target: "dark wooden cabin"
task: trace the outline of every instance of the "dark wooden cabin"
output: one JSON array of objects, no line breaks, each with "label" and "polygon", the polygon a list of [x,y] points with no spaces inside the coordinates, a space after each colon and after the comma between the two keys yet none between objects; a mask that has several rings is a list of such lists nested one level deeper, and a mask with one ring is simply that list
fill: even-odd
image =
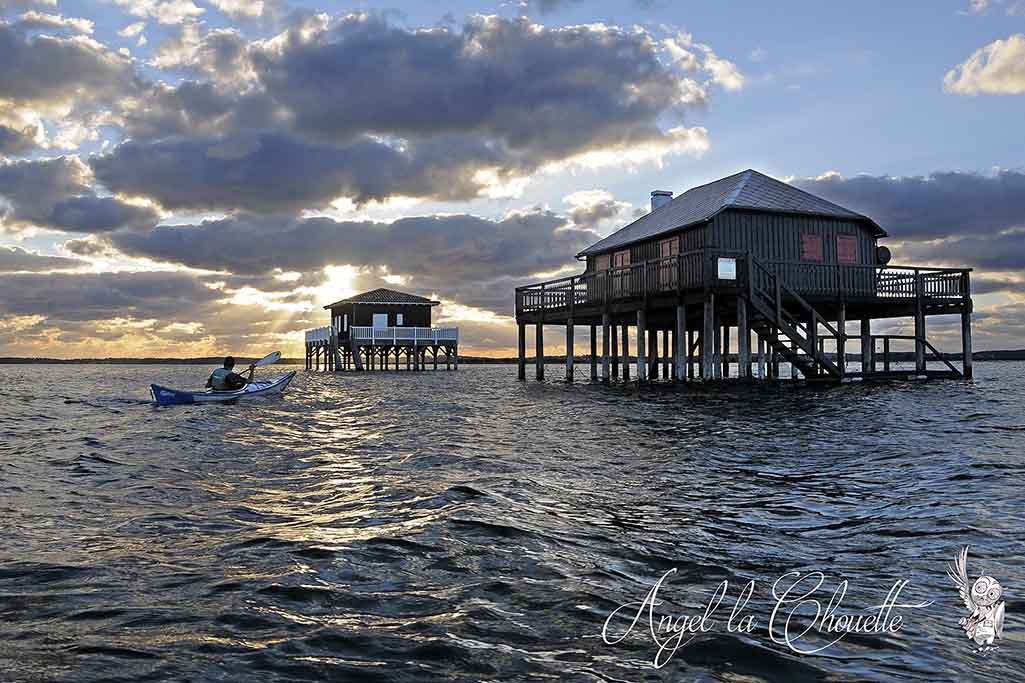
[{"label": "dark wooden cabin", "polygon": [[332,326],[343,335],[347,334],[350,326],[383,328],[394,327],[431,327],[431,309],[441,303],[424,297],[383,288],[374,289],[325,306],[331,313]]},{"label": "dark wooden cabin", "polygon": [[[592,358],[597,356],[594,333],[601,324],[603,378],[619,374],[618,336],[623,338],[623,377],[629,377],[628,337],[632,328],[638,341],[638,379],[654,378],[661,366],[663,377],[712,379],[729,375],[730,329],[737,329],[738,376],[751,377],[751,333],[756,334],[758,376],[765,376],[766,348],[771,375],[781,357],[806,378],[838,380],[859,375],[970,375],[970,270],[890,266],[888,249],[877,242],[888,235],[874,220],[750,169],[690,190],[674,199],[671,192],[653,191],[651,211],[576,255],[586,263],[582,275],[517,288],[516,312],[520,335],[520,377],[525,376],[525,324],[536,324],[540,358],[544,324],[567,325],[567,344],[571,348],[575,323],[592,326]],[[964,356],[963,371],[956,370],[925,338],[926,315],[961,313]],[[872,335],[871,320],[906,316],[914,317],[915,335]],[[891,368],[889,348],[902,342],[914,344],[915,370],[898,371]],[[862,342],[862,372],[847,372],[847,342],[850,337]],[[857,338],[846,333],[847,319],[860,319],[863,328]],[[875,372],[877,344],[882,343],[883,373]],[[930,370],[927,356],[943,360],[944,370]],[[662,335],[662,365],[658,361],[658,334]],[[538,363],[538,376],[543,376],[543,361]],[[573,360],[567,355],[570,378]],[[676,370],[669,373],[670,357]]]},{"label": "dark wooden cabin", "polygon": [[306,369],[320,368],[321,361],[328,370],[362,369],[390,369],[394,360],[394,369],[398,370],[403,359],[408,370],[424,369],[429,354],[432,358],[434,369],[438,367],[439,353],[443,353],[446,367],[458,369],[458,328],[437,328],[432,326],[432,308],[441,302],[417,295],[380,288],[350,297],[325,306],[331,313],[331,326],[306,331]]}]

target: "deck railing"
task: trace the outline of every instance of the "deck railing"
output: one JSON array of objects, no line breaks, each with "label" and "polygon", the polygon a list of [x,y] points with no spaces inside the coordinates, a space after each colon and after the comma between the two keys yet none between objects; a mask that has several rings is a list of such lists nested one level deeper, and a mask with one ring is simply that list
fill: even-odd
[{"label": "deck railing", "polygon": [[341,332],[329,326],[307,330],[305,334],[305,342],[322,342],[331,341],[332,335],[341,340],[354,340],[358,342],[373,344],[401,343],[432,344],[458,342],[458,328],[412,327],[390,327],[354,326],[350,327],[348,332]]},{"label": "deck railing", "polygon": [[827,296],[855,298],[913,299],[917,298],[959,300],[969,296],[969,269],[958,269],[834,264],[782,261],[761,261],[767,273],[761,275],[748,267],[748,253],[710,248],[599,271],[524,286],[516,289],[516,312],[563,309],[676,292],[716,287],[746,287],[749,272],[756,278],[755,287],[765,287],[769,282],[760,282],[757,278],[777,277],[795,292],[805,296]]}]

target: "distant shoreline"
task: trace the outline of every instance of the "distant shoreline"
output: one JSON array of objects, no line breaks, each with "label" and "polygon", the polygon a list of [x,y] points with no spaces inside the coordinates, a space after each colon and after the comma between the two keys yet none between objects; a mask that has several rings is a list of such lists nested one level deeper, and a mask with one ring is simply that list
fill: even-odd
[{"label": "distant shoreline", "polygon": [[[114,365],[221,365],[223,357],[182,358],[134,358],[118,357],[114,358],[70,359],[23,357],[0,357],[0,365],[49,364],[80,365],[105,364]],[[997,361],[1025,361],[1025,349],[1008,350],[981,351],[973,353],[973,360],[978,362]],[[461,364],[484,365],[488,364],[501,365],[517,364],[517,358],[498,358],[462,356],[458,359]],[[914,360],[914,354],[909,352],[892,353],[893,360],[897,362]],[[304,358],[282,358],[279,363],[285,365],[304,365]],[[564,355],[546,355],[546,361],[554,364],[564,362]],[[238,365],[243,367],[257,358],[237,358]],[[589,362],[590,355],[579,355],[575,357],[577,362]],[[853,363],[861,359],[859,354],[848,354],[848,360]],[[960,360],[960,354],[943,354],[949,360]],[[525,360],[532,365],[535,357],[531,356]],[[736,354],[730,354],[731,361],[736,362]]]}]

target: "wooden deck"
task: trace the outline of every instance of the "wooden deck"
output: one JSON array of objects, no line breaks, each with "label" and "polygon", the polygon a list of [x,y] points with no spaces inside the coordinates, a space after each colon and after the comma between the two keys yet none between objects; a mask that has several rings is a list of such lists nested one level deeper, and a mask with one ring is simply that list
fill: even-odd
[{"label": "wooden deck", "polygon": [[[597,356],[597,326],[602,326],[602,378],[630,377],[627,366],[621,376],[617,335],[626,340],[630,327],[636,328],[639,341],[637,378],[643,381],[658,371],[658,333],[663,334],[662,363],[671,356],[676,367],[673,378],[723,379],[728,371],[717,369],[729,351],[730,330],[735,328],[741,362],[739,377],[772,376],[771,366],[784,359],[804,378],[840,380],[879,375],[873,372],[878,357],[888,366],[891,342],[911,341],[916,351],[916,372],[924,376],[971,375],[970,294],[970,269],[848,265],[801,262],[761,261],[748,253],[704,248],[675,256],[518,287],[516,291],[516,316],[519,327],[520,377],[525,376],[525,324],[536,325],[538,350],[543,350],[543,326],[566,325],[567,345],[573,347],[573,327],[583,324],[592,328],[592,357]],[[967,351],[962,371],[952,366],[926,337],[926,317],[943,314],[961,314],[963,350]],[[871,334],[871,320],[904,317],[914,319],[915,335]],[[829,351],[845,359],[848,340],[862,343],[862,373],[848,373],[844,365],[832,362]],[[851,336],[846,329],[848,320],[861,320],[861,334]],[[757,361],[751,360],[751,332],[760,350]],[[943,371],[928,368],[929,360],[944,364]],[[572,361],[568,359],[567,377],[572,378]],[[592,378],[597,379],[597,369],[592,362]],[[543,363],[537,373],[543,378]]]},{"label": "wooden deck", "polygon": [[434,369],[438,369],[440,353],[447,369],[458,369],[458,351],[459,335],[458,328],[416,327],[366,327],[354,326],[345,331],[329,326],[305,331],[306,369],[341,370],[399,370],[405,361],[405,370],[422,370],[427,368],[429,361]]}]

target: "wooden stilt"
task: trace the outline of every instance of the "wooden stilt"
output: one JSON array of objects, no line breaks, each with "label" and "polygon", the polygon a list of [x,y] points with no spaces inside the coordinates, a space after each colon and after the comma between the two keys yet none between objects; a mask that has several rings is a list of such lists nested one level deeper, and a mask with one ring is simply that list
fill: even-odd
[{"label": "wooden stilt", "polygon": [[597,362],[597,326],[593,324],[590,327],[590,377],[591,381],[597,381],[598,377]]},{"label": "wooden stilt", "polygon": [[748,325],[748,321],[746,300],[742,297],[737,297],[738,337],[738,377],[745,379],[749,378],[751,374],[750,341],[750,331]]},{"label": "wooden stilt", "polygon": [[535,341],[536,367],[536,379],[540,381],[544,379],[544,367],[545,363],[544,356],[543,329],[543,323],[539,320],[535,325],[536,338]]},{"label": "wooden stilt", "polygon": [[608,313],[602,314],[602,381],[607,384],[610,380],[610,317]]},{"label": "wooden stilt", "polygon": [[760,380],[764,380],[766,376],[765,355],[765,340],[761,335],[757,335],[757,378]]},{"label": "wooden stilt", "polygon": [[915,314],[915,351],[916,371],[923,375],[926,371],[925,349],[926,327],[926,323],[924,310],[923,291],[923,282],[921,274],[916,271],[915,276],[916,303]]},{"label": "wooden stilt", "polygon": [[715,334],[714,309],[715,305],[714,294],[710,293],[706,295],[703,307],[703,321],[701,363],[701,378],[706,381],[714,379],[715,351]]},{"label": "wooden stilt", "polygon": [[719,323],[719,316],[717,310],[713,310],[713,330],[712,334],[713,344],[713,366],[712,370],[714,379],[722,379],[722,327]]},{"label": "wooden stilt", "polygon": [[688,329],[687,338],[687,355],[686,359],[687,371],[687,379],[692,381],[695,377],[695,371],[694,352],[697,336],[696,331],[692,329]]},{"label": "wooden stilt", "polygon": [[847,360],[846,355],[846,340],[847,336],[846,329],[846,307],[845,303],[841,303],[838,315],[837,330],[838,334],[837,345],[837,364],[840,371],[841,380],[845,376]]},{"label": "wooden stilt", "polygon": [[526,324],[522,322],[518,324],[518,380],[525,380],[526,374]]},{"label": "wooden stilt", "polygon": [[972,326],[972,321],[973,305],[970,296],[970,290],[969,273],[963,273],[964,283],[963,287],[966,294],[965,299],[962,303],[961,318],[962,353],[962,371],[965,378],[970,380],[973,376]]},{"label": "wooden stilt", "polygon": [[574,379],[574,351],[575,347],[574,338],[574,322],[571,317],[566,324],[566,380],[571,383]]},{"label": "wooden stilt", "polygon": [[869,374],[874,371],[873,350],[873,342],[871,334],[871,320],[867,318],[862,318],[861,323],[861,362],[863,374]]},{"label": "wooden stilt", "polygon": [[671,347],[670,330],[667,329],[662,331],[662,378],[667,380],[672,378],[671,364],[672,360],[670,351]]},{"label": "wooden stilt", "polygon": [[652,380],[658,379],[658,332],[657,328],[653,328],[648,335],[648,377]]},{"label": "wooden stilt", "polygon": [[730,350],[730,327],[727,325],[722,325],[722,376],[724,379],[729,377],[730,371],[730,364],[729,360]]},{"label": "wooden stilt", "polygon": [[674,335],[675,343],[675,356],[674,379],[680,383],[686,379],[688,352],[688,332],[686,322],[686,308],[685,304],[679,303],[676,307],[676,326]]},{"label": "wooden stilt", "polygon": [[615,379],[619,379],[620,367],[619,344],[618,326],[613,321],[610,326],[611,346],[611,377]]},{"label": "wooden stilt", "polygon": [[622,339],[622,378],[625,382],[630,380],[630,365],[629,342],[629,324],[623,324],[621,337]]},{"label": "wooden stilt", "polygon": [[637,330],[636,335],[637,357],[637,376],[638,382],[643,382],[647,381],[647,364],[645,354],[647,332],[646,327],[646,315],[645,310],[641,309],[637,311]]}]

